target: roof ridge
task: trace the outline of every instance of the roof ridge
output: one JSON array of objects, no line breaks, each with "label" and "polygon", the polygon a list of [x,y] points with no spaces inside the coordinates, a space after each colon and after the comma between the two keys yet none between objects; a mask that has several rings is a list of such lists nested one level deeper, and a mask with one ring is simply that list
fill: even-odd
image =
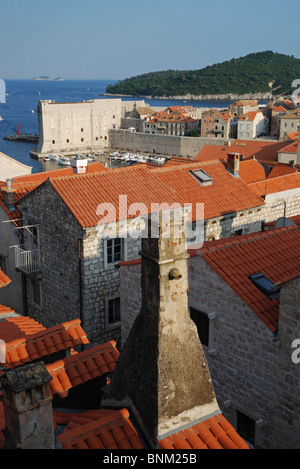
[{"label": "roof ridge", "polygon": [[[254,242],[260,239],[264,238],[268,238],[278,236],[281,232],[295,230],[299,231],[297,225],[292,225],[290,226],[282,227],[271,230],[261,232],[257,232],[251,233],[229,238],[222,238],[213,242],[207,242],[206,244],[210,243],[214,245],[211,250],[207,247],[203,246],[199,251],[201,255],[206,255],[207,253],[214,252],[231,247],[246,244],[250,242]],[[231,242],[230,240],[234,241],[236,238],[237,242]],[[219,248],[217,244],[222,244]]]},{"label": "roof ridge", "polygon": [[[46,336],[54,332],[55,331],[63,329],[67,330],[66,327],[69,327],[73,325],[80,325],[81,323],[80,319],[77,319],[59,324],[46,329],[27,336],[28,337],[24,337],[16,339],[7,343],[6,346],[7,349],[16,345],[17,344],[25,343],[30,342],[36,339],[38,339],[44,336]],[[85,337],[87,337],[86,334]]]},{"label": "roof ridge", "polygon": [[105,344],[100,344],[83,351],[67,357],[47,365],[48,372],[52,371],[51,372],[60,368],[66,368],[77,361],[79,361],[88,356],[92,356],[95,353],[97,353],[103,350],[103,352],[109,349],[110,348],[114,348],[116,351],[116,342],[112,340],[110,341],[103,343]]},{"label": "roof ridge", "polygon": [[275,176],[273,178],[265,179],[260,181],[256,181],[248,183],[248,185],[256,184],[258,183],[267,182],[265,183],[279,179],[286,178],[293,176],[293,177],[298,175],[298,173],[300,178],[300,173],[299,171],[297,172],[289,173],[281,175]]},{"label": "roof ridge", "polygon": [[83,425],[79,425],[70,430],[66,430],[57,437],[61,442],[72,439],[79,435],[84,434],[94,429],[108,424],[113,421],[125,419],[129,419],[129,411],[125,408],[117,410],[112,409],[112,412],[108,414],[103,416],[96,420],[94,420]]}]

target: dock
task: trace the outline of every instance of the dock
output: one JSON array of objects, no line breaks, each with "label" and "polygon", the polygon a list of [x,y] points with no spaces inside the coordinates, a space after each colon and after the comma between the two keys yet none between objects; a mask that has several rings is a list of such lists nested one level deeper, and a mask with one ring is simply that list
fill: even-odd
[{"label": "dock", "polygon": [[4,137],[4,140],[13,141],[22,141],[26,142],[37,143],[39,138],[38,135],[27,134],[21,133],[20,134],[16,133],[17,134],[10,135],[6,137]]}]

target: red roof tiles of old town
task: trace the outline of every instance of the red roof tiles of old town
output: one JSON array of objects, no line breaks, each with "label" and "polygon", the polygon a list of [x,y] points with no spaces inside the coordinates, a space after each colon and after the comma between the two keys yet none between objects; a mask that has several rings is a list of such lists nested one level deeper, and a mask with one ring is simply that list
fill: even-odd
[{"label": "red roof tiles of old town", "polygon": [[200,252],[202,257],[218,274],[241,298],[274,333],[278,327],[280,298],[269,299],[263,292],[256,287],[249,277],[254,274],[262,273],[275,284],[280,284],[300,276],[300,233],[296,225],[287,227],[239,236],[205,243]]},{"label": "red roof tiles of old town", "polygon": [[265,162],[277,162],[278,158],[278,151],[289,145],[290,142],[267,142],[255,140],[235,140],[230,146],[226,145],[222,146],[209,145],[205,145],[199,153],[195,157],[194,161],[203,161],[219,159],[227,161],[227,153],[234,152],[244,156],[244,159],[248,159],[255,156],[258,161]]}]

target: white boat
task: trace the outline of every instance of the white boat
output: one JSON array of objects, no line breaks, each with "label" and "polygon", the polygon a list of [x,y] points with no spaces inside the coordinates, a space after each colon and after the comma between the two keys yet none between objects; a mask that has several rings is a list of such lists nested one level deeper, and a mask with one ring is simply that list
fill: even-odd
[{"label": "white boat", "polygon": [[55,154],[52,154],[48,155],[49,159],[54,161],[58,161],[59,160],[59,156]]},{"label": "white boat", "polygon": [[63,166],[70,166],[70,160],[66,157],[62,157],[58,160],[58,164],[59,164]]},{"label": "white boat", "polygon": [[0,115],[0,121],[3,121],[3,119]]},{"label": "white boat", "polygon": [[46,155],[44,156],[43,157],[43,161],[47,162],[50,161],[50,157]]}]

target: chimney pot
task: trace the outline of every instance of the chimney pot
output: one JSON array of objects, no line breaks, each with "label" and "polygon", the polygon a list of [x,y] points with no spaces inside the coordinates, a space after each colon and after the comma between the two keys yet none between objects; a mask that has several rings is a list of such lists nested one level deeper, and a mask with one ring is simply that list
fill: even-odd
[{"label": "chimney pot", "polygon": [[236,177],[239,176],[239,172],[240,154],[238,153],[228,153],[227,166],[227,167],[232,174]]}]

